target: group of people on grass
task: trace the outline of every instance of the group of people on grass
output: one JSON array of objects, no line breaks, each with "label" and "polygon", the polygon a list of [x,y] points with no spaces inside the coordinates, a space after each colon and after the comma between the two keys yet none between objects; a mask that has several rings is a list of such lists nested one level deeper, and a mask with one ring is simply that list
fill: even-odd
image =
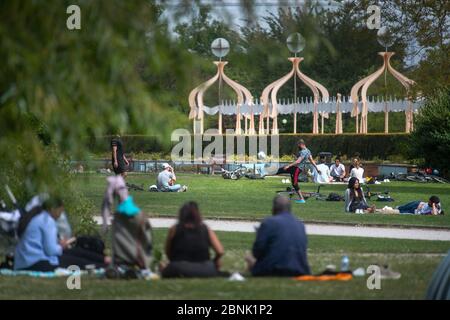
[{"label": "group of people on grass", "polygon": [[439,215],[444,214],[439,197],[434,195],[429,198],[428,202],[418,201],[413,201],[395,208],[385,206],[383,209],[378,209],[373,205],[369,206],[362,187],[358,178],[353,177],[349,180],[345,195],[345,212],[362,213],[371,213],[400,214],[430,215]]},{"label": "group of people on grass", "polygon": [[[83,268],[90,266],[101,268],[120,265],[131,266],[141,269],[149,269],[152,258],[153,241],[150,224],[146,216],[135,203],[126,186],[123,167],[127,161],[122,152],[120,140],[112,141],[113,155],[112,159],[116,174],[107,178],[107,185],[102,207],[103,225],[106,232],[112,216],[112,257],[105,255],[103,241],[92,238],[80,238],[74,243],[64,212],[64,204],[59,197],[49,197],[31,208],[20,219],[18,229],[19,241],[15,248],[14,269],[19,270],[44,271],[52,271],[59,267],[65,268],[71,265],[77,265]],[[291,201],[287,198],[278,195],[273,201],[272,216],[264,220],[258,228],[251,255],[246,256],[249,271],[255,276],[287,276],[310,274],[307,256],[307,239],[303,223],[291,214]],[[198,205],[194,202],[188,202],[181,207],[177,224],[169,229],[165,246],[168,263],[161,263],[160,268],[162,277],[200,277],[221,276],[220,267],[224,249],[215,232],[204,224]],[[398,207],[378,209],[368,204],[360,183],[363,171],[359,164],[359,159],[354,159],[345,195],[345,212],[432,215],[444,214],[438,196],[431,196],[427,202],[414,201]],[[321,164],[317,165],[302,139],[299,143],[300,152],[297,160],[279,169],[278,174],[289,173],[300,201],[304,202],[298,183],[301,164],[309,160],[320,176],[327,169]],[[173,168],[164,163],[163,170],[157,177],[158,188],[168,191],[179,191],[184,189],[181,185],[175,184],[176,178]],[[345,178],[345,168],[337,158],[335,164],[328,170],[337,180]],[[214,258],[210,254],[211,248],[214,253]]]},{"label": "group of people on grass", "polygon": [[[109,221],[109,214],[113,214],[112,229],[112,250],[113,254],[111,258],[101,253],[78,247],[70,248],[68,239],[59,236],[58,220],[64,211],[64,205],[59,198],[50,198],[31,215],[27,215],[27,223],[21,226],[20,238],[15,250],[14,269],[47,272],[60,268],[66,268],[71,265],[78,265],[82,270],[92,265],[96,268],[106,268],[112,265],[134,267],[141,269],[148,269],[152,258],[153,241],[150,233],[151,228],[147,218],[137,206],[126,190],[122,176],[108,177],[108,185],[105,195],[103,210],[106,227]],[[255,276],[290,276],[310,274],[307,256],[307,238],[303,223],[291,214],[291,200],[278,195],[273,201],[272,216],[263,221],[257,231],[251,254],[245,257],[250,273]],[[165,245],[165,252],[169,262],[160,264],[161,275],[166,278],[181,277],[212,277],[229,275],[221,270],[221,259],[225,251],[215,232],[204,223],[197,203],[192,201],[184,204],[180,209],[177,223],[169,229]],[[118,203],[113,213],[112,209],[113,199],[117,199]]]},{"label": "group of people on grass", "polygon": [[[174,168],[167,163],[162,163],[162,171],[158,175],[156,181],[156,185],[154,185],[155,191],[166,192],[187,192],[187,186],[176,183],[177,179],[175,173]],[[112,158],[111,158],[113,170],[116,175],[121,175],[125,179],[127,175],[126,167],[129,165],[129,161],[125,155],[122,142],[119,135],[116,135],[111,141]]]},{"label": "group of people on grass", "polygon": [[317,171],[314,176],[314,182],[317,183],[345,182],[354,177],[358,178],[362,183],[364,180],[364,169],[362,168],[360,160],[357,157],[353,158],[352,163],[349,167],[348,174],[344,165],[339,157],[336,158],[334,163],[329,167],[325,162],[325,158],[323,155],[319,160],[319,165],[317,165]]}]

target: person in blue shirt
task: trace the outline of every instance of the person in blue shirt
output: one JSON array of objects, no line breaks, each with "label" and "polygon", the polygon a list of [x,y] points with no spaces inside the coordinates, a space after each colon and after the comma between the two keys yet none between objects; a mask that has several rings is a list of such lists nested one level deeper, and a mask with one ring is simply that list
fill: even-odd
[{"label": "person in blue shirt", "polygon": [[42,208],[36,208],[34,212],[29,212],[19,223],[19,241],[15,249],[14,270],[20,270],[43,271],[43,272],[52,271],[58,267],[59,263],[59,256],[63,254],[63,249],[67,247],[68,243],[67,239],[58,240],[58,233],[56,220],[60,217],[64,210],[63,202],[59,198],[54,198],[45,202]]},{"label": "person in blue shirt", "polygon": [[257,231],[257,235],[252,252],[253,256],[248,256],[247,261],[250,270],[253,276],[289,276],[306,275],[311,273],[307,258],[307,238],[304,225],[301,221],[291,214],[291,204],[288,198],[281,196],[276,196],[273,201],[273,216],[265,219]]},{"label": "person in blue shirt", "polygon": [[[51,197],[41,205],[36,205],[20,218],[18,229],[19,241],[15,248],[14,265],[14,270],[24,270],[46,272],[50,272],[59,267],[66,268],[72,265],[77,265],[80,269],[84,269],[89,265],[93,265],[96,267],[103,267],[109,263],[110,259],[102,253],[85,246],[77,241],[77,246],[70,248],[70,245],[76,238],[63,238],[62,230],[58,229],[58,222],[64,211],[64,206],[62,200],[56,197]],[[85,245],[88,237],[83,237],[80,241],[84,240]]]},{"label": "person in blue shirt", "polygon": [[307,160],[315,167],[318,174],[320,175],[321,173],[316,164],[309,149],[307,148],[305,143],[303,139],[300,139],[298,143],[299,151],[298,155],[297,160],[285,166],[278,169],[277,174],[289,173],[291,177],[291,182],[294,189],[298,195],[299,199],[295,201],[298,203],[306,203],[298,185],[299,176],[302,171],[300,167],[304,168]]}]

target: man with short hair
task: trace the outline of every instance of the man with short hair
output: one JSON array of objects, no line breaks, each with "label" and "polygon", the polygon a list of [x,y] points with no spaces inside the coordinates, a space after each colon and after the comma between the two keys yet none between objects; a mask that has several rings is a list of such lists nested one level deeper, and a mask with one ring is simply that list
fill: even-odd
[{"label": "man with short hair", "polygon": [[289,173],[291,177],[291,181],[292,185],[299,197],[299,200],[296,200],[297,203],[306,203],[299,187],[298,180],[299,176],[302,171],[300,168],[301,165],[304,169],[307,159],[313,165],[319,174],[321,174],[320,170],[317,166],[314,160],[310,151],[307,147],[303,139],[299,139],[298,145],[299,151],[297,160],[288,165],[278,169],[277,174]]},{"label": "man with short hair", "polygon": [[249,268],[253,276],[294,276],[310,274],[310,269],[307,258],[307,238],[304,225],[301,221],[291,214],[291,204],[289,199],[283,196],[276,196],[273,201],[272,216],[265,219],[261,224],[257,231],[256,239],[252,251],[253,256],[246,257]]},{"label": "man with short hair", "polygon": [[441,203],[439,197],[434,195],[429,198],[428,202],[418,201],[414,201],[404,205],[398,207],[399,213],[401,214],[405,214],[428,215],[438,215],[442,213]]},{"label": "man with short hair", "polygon": [[162,171],[158,174],[157,181],[157,187],[159,191],[168,192],[183,192],[187,191],[187,187],[186,186],[182,186],[179,184],[175,184],[176,180],[176,177],[173,168],[167,163],[163,163],[163,171]]},{"label": "man with short hair", "polygon": [[121,175],[125,179],[127,175],[125,167],[130,164],[126,157],[123,150],[123,145],[119,135],[117,135],[111,140],[112,158],[112,162],[113,170],[116,175]]},{"label": "man with short hair", "polygon": [[335,162],[332,166],[331,164],[330,173],[336,183],[337,182],[343,182],[346,174],[345,166],[340,162],[340,158],[338,156],[335,160]]}]

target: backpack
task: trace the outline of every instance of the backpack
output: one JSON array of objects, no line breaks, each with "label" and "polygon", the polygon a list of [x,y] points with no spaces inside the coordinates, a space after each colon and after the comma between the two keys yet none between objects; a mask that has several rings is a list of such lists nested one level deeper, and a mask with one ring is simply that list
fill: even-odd
[{"label": "backpack", "polygon": [[105,246],[104,242],[99,238],[90,236],[79,236],[81,237],[77,237],[76,243],[76,247],[78,247],[84,249],[88,251],[94,252],[99,254],[102,255],[104,254]]},{"label": "backpack", "polygon": [[345,199],[342,196],[336,193],[330,193],[326,199],[326,201],[342,201]]}]

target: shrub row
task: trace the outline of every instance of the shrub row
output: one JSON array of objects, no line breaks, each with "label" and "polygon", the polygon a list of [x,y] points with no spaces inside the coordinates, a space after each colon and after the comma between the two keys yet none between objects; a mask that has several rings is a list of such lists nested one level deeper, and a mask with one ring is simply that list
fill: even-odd
[{"label": "shrub row", "polygon": [[[280,156],[287,155],[291,155],[297,153],[297,142],[300,138],[304,139],[309,148],[315,156],[320,152],[331,152],[334,156],[339,155],[343,157],[351,157],[359,153],[361,158],[367,160],[401,160],[406,158],[410,136],[403,134],[380,134],[358,135],[353,134],[333,135],[321,135],[302,134],[298,135],[279,135]],[[128,153],[140,154],[138,153],[169,155],[176,142],[167,142],[161,143],[156,137],[148,136],[123,136],[122,140],[124,144],[125,151]],[[93,140],[90,146],[91,153],[99,154],[104,154],[110,152],[110,137],[103,137]],[[270,153],[270,137],[267,141],[269,153]],[[246,146],[249,146],[249,138],[245,137]],[[203,141],[203,148],[211,142]],[[192,137],[190,145],[194,145]],[[235,137],[235,148],[237,144]]]}]

